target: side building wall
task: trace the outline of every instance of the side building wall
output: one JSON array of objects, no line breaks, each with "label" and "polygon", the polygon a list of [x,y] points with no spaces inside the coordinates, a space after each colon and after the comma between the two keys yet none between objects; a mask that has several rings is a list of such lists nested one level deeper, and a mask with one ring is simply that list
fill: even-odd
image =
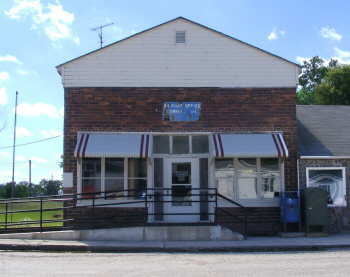
[{"label": "side building wall", "polygon": [[[74,154],[78,131],[131,132],[207,132],[227,133],[238,132],[244,133],[255,132],[283,132],[283,136],[290,155],[285,161],[285,190],[297,191],[297,134],[296,123],[295,88],[172,88],[65,88],[64,156],[64,172],[73,172],[73,189],[65,189],[65,193],[77,193],[77,164]],[[201,113],[198,121],[177,122],[173,121],[162,121],[163,102],[201,102]],[[269,208],[265,214],[268,219],[274,218],[273,222],[278,221],[277,208]]]},{"label": "side building wall", "polygon": [[328,219],[329,229],[330,233],[339,233],[345,230],[350,230],[350,196],[350,159],[299,159],[299,183],[300,189],[307,188],[307,174],[306,172],[308,167],[335,167],[344,167],[346,176],[346,193],[345,198],[346,206],[336,207],[328,206]]}]

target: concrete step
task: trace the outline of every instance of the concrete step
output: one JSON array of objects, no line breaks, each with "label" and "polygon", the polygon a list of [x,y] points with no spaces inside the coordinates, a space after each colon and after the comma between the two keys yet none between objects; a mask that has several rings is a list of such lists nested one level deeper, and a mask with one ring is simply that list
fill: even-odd
[{"label": "concrete step", "polygon": [[105,241],[216,241],[218,240],[233,241],[243,240],[243,235],[221,226],[149,226],[145,227],[121,228],[111,229],[79,230],[44,232],[5,234],[0,234],[0,239],[33,239],[56,240],[82,240]]}]

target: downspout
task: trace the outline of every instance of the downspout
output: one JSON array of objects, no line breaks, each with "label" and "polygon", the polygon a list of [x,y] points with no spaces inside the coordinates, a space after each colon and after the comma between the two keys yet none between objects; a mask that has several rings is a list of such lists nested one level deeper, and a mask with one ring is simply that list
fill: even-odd
[{"label": "downspout", "polygon": [[298,189],[298,193],[300,191],[300,187],[299,176],[299,158],[297,155],[297,179]]}]

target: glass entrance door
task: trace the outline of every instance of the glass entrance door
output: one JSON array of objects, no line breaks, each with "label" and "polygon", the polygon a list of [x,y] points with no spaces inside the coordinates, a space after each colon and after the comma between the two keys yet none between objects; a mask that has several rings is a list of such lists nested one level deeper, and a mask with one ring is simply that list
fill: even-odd
[{"label": "glass entrance door", "polygon": [[192,202],[194,201],[198,201],[198,196],[192,194],[198,194],[198,191],[192,189],[198,188],[198,172],[197,159],[193,158],[167,158],[167,197],[169,202],[167,202],[167,222],[174,223],[183,223],[198,222],[199,218],[198,214],[199,212],[199,207],[198,202]]}]

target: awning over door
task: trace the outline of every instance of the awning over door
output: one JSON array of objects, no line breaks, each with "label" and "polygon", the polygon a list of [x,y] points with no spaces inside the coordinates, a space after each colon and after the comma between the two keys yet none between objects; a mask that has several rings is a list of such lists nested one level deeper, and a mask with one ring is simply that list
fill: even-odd
[{"label": "awning over door", "polygon": [[288,150],[281,134],[273,133],[268,134],[215,134],[211,135],[211,140],[213,152],[213,157],[240,157],[244,158],[263,157],[288,157]]},{"label": "awning over door", "polygon": [[146,158],[149,156],[150,146],[149,148],[150,135],[134,134],[105,134],[91,133],[89,134],[79,134],[76,147],[75,148],[74,155],[76,158],[83,157],[87,157],[91,158],[96,157],[123,157],[142,158]]}]

